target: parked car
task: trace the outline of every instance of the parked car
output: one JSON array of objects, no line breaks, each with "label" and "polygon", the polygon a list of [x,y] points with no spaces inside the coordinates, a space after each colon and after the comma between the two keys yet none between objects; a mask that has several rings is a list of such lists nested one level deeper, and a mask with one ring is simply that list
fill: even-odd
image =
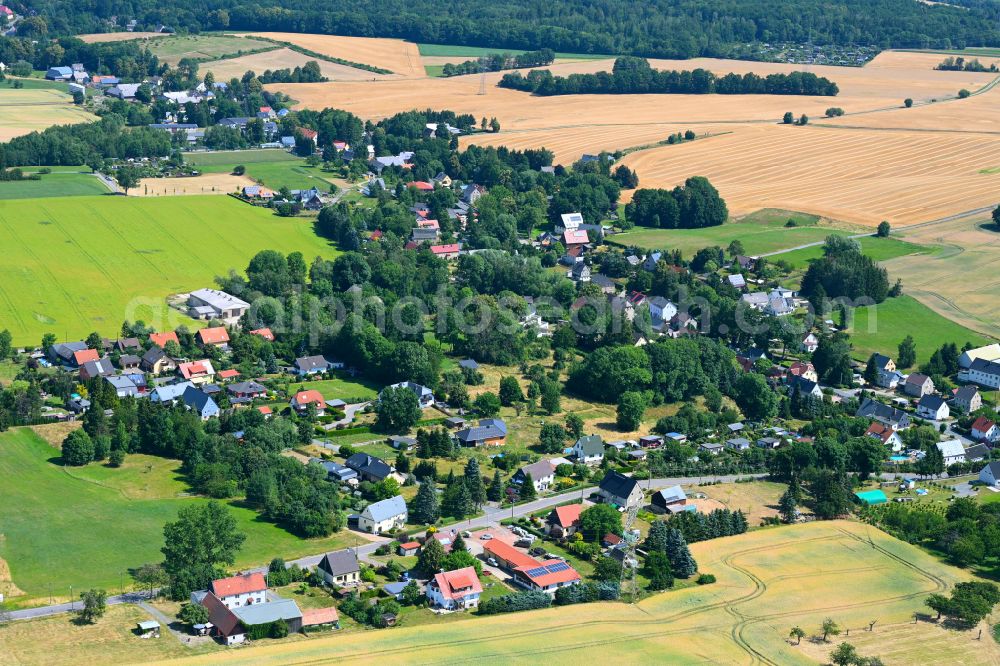
[{"label": "parked car", "polygon": [[498,563],[495,558],[491,557],[487,559],[487,563],[492,566],[497,567],[499,566]]},{"label": "parked car", "polygon": [[487,541],[492,540],[493,536],[489,533],[485,533],[480,536],[480,540]]},{"label": "parked car", "polygon": [[471,538],[471,536],[472,536],[470,531],[466,530],[461,532],[461,536],[464,538]]},{"label": "parked car", "polygon": [[526,548],[531,547],[535,539],[533,535],[530,535],[529,537],[518,539],[514,544],[515,547],[521,547]]},{"label": "parked car", "polygon": [[545,554],[545,549],[541,547],[534,547],[529,550],[529,554],[536,557]]}]

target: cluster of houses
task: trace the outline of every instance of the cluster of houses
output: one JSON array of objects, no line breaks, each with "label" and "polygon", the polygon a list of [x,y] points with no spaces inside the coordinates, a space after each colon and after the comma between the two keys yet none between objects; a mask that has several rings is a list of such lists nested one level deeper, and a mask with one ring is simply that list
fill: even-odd
[{"label": "cluster of houses", "polygon": [[[100,349],[92,349],[83,341],[57,343],[48,350],[48,360],[78,374],[81,382],[101,378],[113,387],[118,397],[146,398],[155,403],[181,405],[197,412],[203,421],[220,415],[219,397],[224,394],[229,405],[237,407],[268,397],[268,388],[255,380],[242,380],[236,369],[217,369],[210,358],[191,360],[168,355],[169,345],[181,343],[175,331],[150,333],[146,341],[135,338],[103,339]],[[229,351],[230,338],[228,326],[234,325],[250,306],[247,302],[216,289],[199,289],[188,294],[185,304],[186,313],[194,319],[219,321],[227,325],[207,327],[195,332],[195,340],[202,350],[212,347],[225,353]],[[289,407],[302,412],[314,403],[320,416],[328,409],[342,409],[347,405],[341,400],[325,400],[317,390],[305,390],[292,397]],[[288,371],[301,377],[342,367],[342,363],[328,360],[321,356],[300,357]],[[90,401],[74,393],[67,406],[72,413],[81,414],[89,409]],[[271,342],[275,339],[270,329],[264,328],[248,332]],[[273,412],[269,406],[262,405],[257,408],[268,418]]]},{"label": "cluster of houses", "polygon": [[[207,610],[209,618],[207,623],[194,625],[193,629],[199,634],[215,636],[227,645],[236,645],[246,642],[255,627],[267,627],[278,622],[284,622],[289,632],[296,633],[310,627],[339,627],[339,618],[336,608],[308,609],[302,610],[294,600],[279,597],[269,590],[264,574],[256,572],[213,580],[208,589],[191,592],[191,603],[203,605]],[[328,575],[322,567],[333,553],[327,555],[317,568],[317,572],[326,579]],[[355,557],[354,562],[354,572],[360,571]],[[352,556],[351,551],[342,551]]]},{"label": "cluster of houses", "polygon": [[[993,388],[1000,386],[1000,375],[992,374],[1000,371],[1000,343],[964,351],[959,360],[960,371],[957,379],[968,383],[956,389],[943,392],[937,390],[932,379],[923,373],[915,372],[905,375],[899,372],[891,358],[877,353],[873,357],[877,372],[876,385],[883,389],[898,391],[903,395],[887,404],[870,397],[863,398],[855,416],[869,418],[872,422],[866,435],[879,440],[895,453],[902,453],[904,448],[900,432],[912,426],[914,416],[933,422],[943,422],[956,413],[970,414],[981,409],[984,404],[978,386]],[[1000,429],[995,420],[982,414],[972,422],[969,433],[972,444],[967,446],[962,439],[952,438],[938,443],[946,465],[987,460],[992,446],[1000,439]],[[907,451],[907,457],[918,458],[924,454],[918,451]],[[915,409],[911,412],[907,410],[915,399]]]}]

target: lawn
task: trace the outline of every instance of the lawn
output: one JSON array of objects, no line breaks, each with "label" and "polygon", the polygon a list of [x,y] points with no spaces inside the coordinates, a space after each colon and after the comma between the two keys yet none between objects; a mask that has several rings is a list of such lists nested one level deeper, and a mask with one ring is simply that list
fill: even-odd
[{"label": "lawn", "polygon": [[382,386],[376,383],[359,379],[336,378],[324,380],[308,381],[290,384],[290,392],[296,392],[309,389],[319,391],[327,400],[340,399],[350,402],[349,398],[359,398],[367,400],[375,397]]},{"label": "lawn", "polygon": [[[884,238],[872,236],[858,239],[864,253],[877,261],[885,261],[898,257],[932,251],[932,249],[924,246],[893,238]],[[788,263],[794,268],[806,268],[810,262],[823,256],[823,246],[814,246],[770,256],[771,261],[784,261]]]},{"label": "lawn", "polygon": [[[296,663],[320,659],[447,661],[466,659],[515,663],[544,660],[548,664],[576,664],[583,660],[612,659],[620,663],[729,663],[817,664],[808,638],[797,647],[786,640],[790,627],[797,624],[814,637],[824,617],[832,617],[840,626],[866,639],[865,655],[880,655],[891,646],[896,664],[929,663],[923,655],[934,654],[940,663],[994,663],[1000,648],[988,641],[975,641],[975,632],[955,633],[924,622],[908,630],[926,595],[946,589],[969,576],[912,546],[863,525],[845,521],[824,521],[766,530],[694,544],[691,549],[701,571],[714,574],[719,582],[651,595],[635,605],[620,603],[589,604],[482,618],[470,614],[447,624],[399,628],[379,634],[377,644],[365,633],[336,635],[296,644],[257,646],[252,654],[256,665]],[[190,664],[246,660],[246,655],[229,652],[191,658]],[[896,640],[896,627],[918,633],[909,643]],[[934,641],[947,641],[950,651],[944,656]],[[875,632],[862,631],[874,617],[879,621]]]},{"label": "lawn", "polygon": [[[146,457],[138,456],[137,464],[123,468],[120,479],[114,470],[94,466],[67,472],[55,463],[59,453],[26,428],[0,433],[0,476],[6,480],[0,487],[0,506],[19,508],[5,513],[0,548],[0,557],[9,565],[14,583],[31,598],[67,596],[70,584],[76,591],[90,585],[118,590],[122,572],[146,562],[159,561],[163,524],[174,519],[180,507],[206,502],[201,497],[172,498],[181,485],[176,482],[176,464],[154,464],[152,472],[144,472]],[[355,543],[350,534],[344,532],[325,539],[303,540],[275,525],[259,519],[255,511],[230,503],[230,509],[247,538],[237,560],[237,567],[265,564],[277,555],[289,559],[340,548]]]},{"label": "lawn", "polygon": [[251,257],[260,250],[301,251],[309,262],[317,255],[332,257],[338,253],[327,241],[315,235],[312,220],[276,217],[268,210],[247,205],[226,196],[181,196],[152,198],[124,197],[84,197],[0,201],[0,237],[4,238],[5,259],[0,268],[0,321],[12,332],[15,344],[35,344],[46,331],[56,333],[60,339],[82,338],[95,329],[105,335],[116,335],[124,319],[142,319],[159,329],[191,321],[177,312],[168,310],[163,298],[173,293],[214,286],[214,278],[232,269],[243,271]]},{"label": "lawn", "polygon": [[[53,173],[41,175],[41,180],[8,181],[0,181],[0,200],[99,195],[110,193],[108,189],[103,182],[87,170],[76,171],[66,167],[56,167]],[[24,169],[25,172],[35,172],[38,168]]]},{"label": "lawn", "polygon": [[[610,237],[609,242],[622,246],[635,246],[648,249],[661,250],[678,248],[685,256],[690,256],[700,249],[712,246],[726,247],[734,240],[740,240],[748,255],[759,255],[814,242],[822,242],[828,235],[849,233],[846,229],[834,227],[814,216],[775,210],[763,210],[720,226],[697,229],[658,229],[640,228]],[[784,227],[789,219],[794,219],[798,226]]]},{"label": "lawn", "polygon": [[938,314],[912,297],[904,295],[897,298],[891,298],[878,305],[854,309],[853,327],[850,333],[854,357],[859,360],[865,360],[875,351],[895,357],[898,345],[908,334],[912,335],[916,344],[918,365],[928,360],[932,353],[945,343],[955,343],[960,349],[967,341],[976,346],[988,344],[990,340],[965,328]]},{"label": "lawn", "polygon": [[184,154],[185,163],[199,166],[249,164],[263,162],[283,162],[297,159],[286,151],[281,149],[260,149],[258,150],[198,152]]},{"label": "lawn", "polygon": [[[307,189],[316,187],[323,191],[329,191],[333,175],[323,171],[319,168],[306,165],[305,160],[282,150],[263,150],[216,153],[209,153],[189,158],[188,163],[199,166],[203,173],[231,173],[235,166],[243,164],[246,168],[246,175],[272,189],[276,190],[284,186],[290,189]],[[203,162],[200,158],[206,158]]]}]

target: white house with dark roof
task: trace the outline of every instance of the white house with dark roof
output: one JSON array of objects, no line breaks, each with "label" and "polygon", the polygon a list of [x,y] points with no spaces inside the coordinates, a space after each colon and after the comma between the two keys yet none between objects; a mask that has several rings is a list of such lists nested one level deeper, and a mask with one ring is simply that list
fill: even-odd
[{"label": "white house with dark roof", "polygon": [[944,399],[939,396],[929,394],[921,397],[917,405],[917,415],[928,420],[939,421],[950,417],[950,409]]},{"label": "white house with dark roof", "polygon": [[644,498],[643,492],[639,483],[636,479],[625,476],[618,472],[609,470],[600,483],[598,489],[598,495],[606,502],[624,508],[629,508],[641,504]]},{"label": "white house with dark roof", "polygon": [[593,434],[581,437],[577,440],[572,448],[572,455],[576,458],[577,462],[589,465],[600,464],[604,458],[605,452],[605,447],[602,439],[599,435]]},{"label": "white house with dark roof", "polygon": [[417,397],[419,406],[423,408],[431,407],[435,402],[435,398],[432,390],[427,387],[411,381],[407,381],[394,384],[386,388],[405,388],[414,392]]},{"label": "white house with dark roof", "polygon": [[983,358],[975,358],[967,368],[958,374],[958,379],[994,389],[1000,388],[1000,362]]},{"label": "white house with dark roof", "polygon": [[995,461],[987,464],[979,473],[979,481],[993,488],[1000,486],[1000,462]]},{"label": "white house with dark roof", "polygon": [[326,553],[317,565],[316,572],[326,583],[340,587],[353,586],[360,582],[360,566],[354,551],[347,549]]}]

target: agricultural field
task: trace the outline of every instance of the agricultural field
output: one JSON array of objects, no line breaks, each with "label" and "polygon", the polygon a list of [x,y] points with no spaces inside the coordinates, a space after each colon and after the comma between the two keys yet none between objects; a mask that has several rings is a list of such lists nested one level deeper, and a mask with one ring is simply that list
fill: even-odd
[{"label": "agricultural field", "polygon": [[691,175],[706,175],[719,190],[734,215],[768,206],[809,212],[832,219],[874,226],[886,219],[896,227],[932,220],[995,203],[997,187],[994,177],[981,175],[979,170],[995,165],[1000,137],[921,132],[874,132],[865,130],[771,125],[759,125],[737,128],[727,135],[633,153],[622,162],[638,172],[643,187],[673,187]]},{"label": "agricultural field", "polygon": [[276,49],[280,46],[267,41],[234,35],[214,34],[190,35],[166,35],[158,33],[105,33],[80,36],[83,40],[91,43],[106,41],[124,41],[142,38],[146,47],[163,62],[175,65],[184,57],[202,60],[212,60],[237,56],[241,52],[245,53],[262,49]]},{"label": "agricultural field", "polygon": [[368,81],[381,76],[372,72],[311,57],[287,48],[278,48],[267,52],[205,62],[199,65],[199,73],[212,71],[217,81],[227,81],[233,78],[240,78],[249,70],[261,75],[265,70],[293,69],[297,66],[302,66],[311,61],[317,62],[323,75],[333,81]]},{"label": "agricultural field", "polygon": [[[108,187],[85,167],[53,167],[51,174],[43,174],[40,180],[10,181],[0,181],[0,200],[100,195],[109,193]],[[22,169],[26,173],[37,172],[37,168]]]},{"label": "agricultural field", "polygon": [[955,343],[960,349],[967,341],[978,347],[993,341],[937,313],[912,296],[904,295],[897,298],[891,298],[875,306],[856,308],[850,334],[854,357],[864,362],[874,351],[895,356],[898,345],[908,334],[912,335],[916,344],[918,365],[928,360],[932,353],[945,343]]},{"label": "agricultural field", "polygon": [[[420,78],[425,76],[418,49],[416,44],[395,39],[355,37],[346,37],[329,35],[271,32],[250,33],[249,37],[258,36],[290,43],[305,49],[336,58],[389,70],[399,76],[407,78]],[[378,75],[371,73],[369,79],[374,78]]]},{"label": "agricultural field", "polygon": [[[0,486],[0,505],[20,507],[17,512],[7,512],[0,544],[0,559],[9,565],[13,581],[27,596],[18,600],[67,597],[70,584],[78,590],[91,586],[118,589],[124,572],[128,584],[127,568],[159,560],[163,524],[175,518],[180,507],[207,500],[193,497],[176,497],[183,487],[178,479],[179,463],[138,456],[120,471],[94,465],[68,472],[58,465],[58,451],[26,428],[0,433],[0,471],[7,481]],[[276,555],[292,558],[339,548],[354,543],[346,533],[323,539],[301,539],[272,524],[259,520],[257,512],[234,503],[228,505],[240,528],[248,537],[236,564],[240,567],[263,564]],[[73,507],[64,511],[51,511],[54,506]]]},{"label": "agricultural field", "polygon": [[[559,162],[569,163],[583,154],[653,145],[671,133],[691,129],[704,137],[691,143],[640,150],[625,157],[624,163],[638,170],[641,187],[672,187],[692,175],[709,176],[738,216],[764,207],[800,210],[843,222],[873,226],[885,218],[897,227],[940,218],[986,205],[995,198],[994,175],[979,172],[996,167],[997,136],[972,133],[1000,128],[992,73],[935,72],[932,54],[891,52],[880,55],[865,68],[810,67],[810,71],[836,81],[842,92],[836,97],[649,95],[585,95],[541,97],[494,87],[503,73],[486,74],[487,95],[479,95],[479,76],[325,84],[275,84],[270,88],[287,92],[305,108],[341,107],[372,120],[420,106],[413,100],[431,98],[455,112],[499,118],[501,133],[466,136],[462,142],[526,148],[544,146],[554,151]],[[753,71],[762,75],[803,68],[799,65],[704,59],[685,61],[653,60],[655,68],[707,68],[719,73]],[[560,75],[610,69],[611,59],[559,61],[548,68]],[[812,118],[808,127],[786,127],[777,124],[785,111]],[[420,55],[437,60],[470,51],[426,46]],[[834,119],[822,118],[831,105],[844,109],[847,115]],[[953,100],[961,88],[984,92],[964,100]],[[403,52],[412,45],[397,41],[390,51]],[[915,99],[914,109],[901,108],[905,97]]]},{"label": "agricultural field", "polygon": [[278,217],[266,209],[249,206],[229,197],[212,196],[148,198],[132,197],[77,197],[58,199],[28,199],[0,202],[0,233],[5,239],[6,258],[0,270],[0,320],[12,332],[15,344],[36,344],[45,332],[56,332],[60,338],[79,339],[96,330],[108,336],[117,333],[123,319],[142,319],[160,329],[191,321],[166,307],[165,296],[212,284],[215,276],[224,274],[230,269],[243,270],[251,257],[260,250],[301,251],[310,259],[318,255],[332,257],[338,253],[328,242],[315,234],[310,219]]},{"label": "agricultural field", "polygon": [[53,125],[87,122],[97,118],[74,104],[65,89],[56,89],[48,86],[36,88],[32,86],[19,89],[0,89],[0,141],[6,141],[14,137],[45,129]]},{"label": "agricultural field", "polygon": [[161,178],[145,178],[140,180],[138,186],[129,190],[129,196],[151,197],[225,194],[237,192],[245,186],[255,184],[248,176],[237,176],[230,173],[212,173],[207,171],[201,175],[193,177]]},{"label": "agricultural field", "polygon": [[[1000,337],[1000,309],[997,304],[1000,296],[1000,281],[995,276],[1000,238],[987,213],[905,231],[900,237],[908,241],[936,248],[931,256],[904,256],[887,261],[885,265],[891,275],[901,277],[906,292],[936,312],[970,329],[991,337]],[[977,276],[970,280],[969,275]]]},{"label": "agricultural field", "polygon": [[[1000,660],[1000,648],[989,640],[974,641],[975,632],[956,633],[925,622],[915,630],[905,630],[927,594],[942,591],[968,576],[909,545],[858,523],[834,521],[752,532],[744,535],[694,544],[691,549],[702,571],[713,573],[719,582],[654,595],[633,606],[622,604],[594,604],[477,619],[464,618],[444,626],[403,627],[382,634],[376,646],[367,634],[343,635],[284,645],[258,645],[252,653],[256,664],[291,664],[323,659],[378,659],[387,663],[463,659],[474,653],[476,660],[515,661],[544,658],[548,664],[574,664],[583,659],[612,658],[629,662],[811,664],[818,660],[808,637],[799,647],[786,640],[791,625],[799,625],[815,636],[824,617],[830,617],[859,637],[873,617],[880,619],[874,633],[865,640],[865,655],[892,656],[888,664],[925,663],[925,641],[939,639],[951,648],[947,658],[953,663],[984,664]],[[232,653],[190,657],[187,664],[216,663],[246,657]],[[923,639],[907,643],[898,638],[906,631]]]},{"label": "agricultural field", "polygon": [[[822,220],[816,216],[779,210],[760,210],[734,221],[718,226],[699,229],[654,229],[637,227],[630,231],[610,237],[610,241],[620,246],[635,246],[648,249],[680,249],[685,256],[691,257],[697,250],[715,245],[725,248],[734,240],[740,240],[748,254],[753,255],[768,253],[809,243],[821,242],[831,234],[846,234],[856,230],[846,228],[842,225],[834,226],[827,220]],[[794,220],[797,226],[785,227],[788,220]]]}]

